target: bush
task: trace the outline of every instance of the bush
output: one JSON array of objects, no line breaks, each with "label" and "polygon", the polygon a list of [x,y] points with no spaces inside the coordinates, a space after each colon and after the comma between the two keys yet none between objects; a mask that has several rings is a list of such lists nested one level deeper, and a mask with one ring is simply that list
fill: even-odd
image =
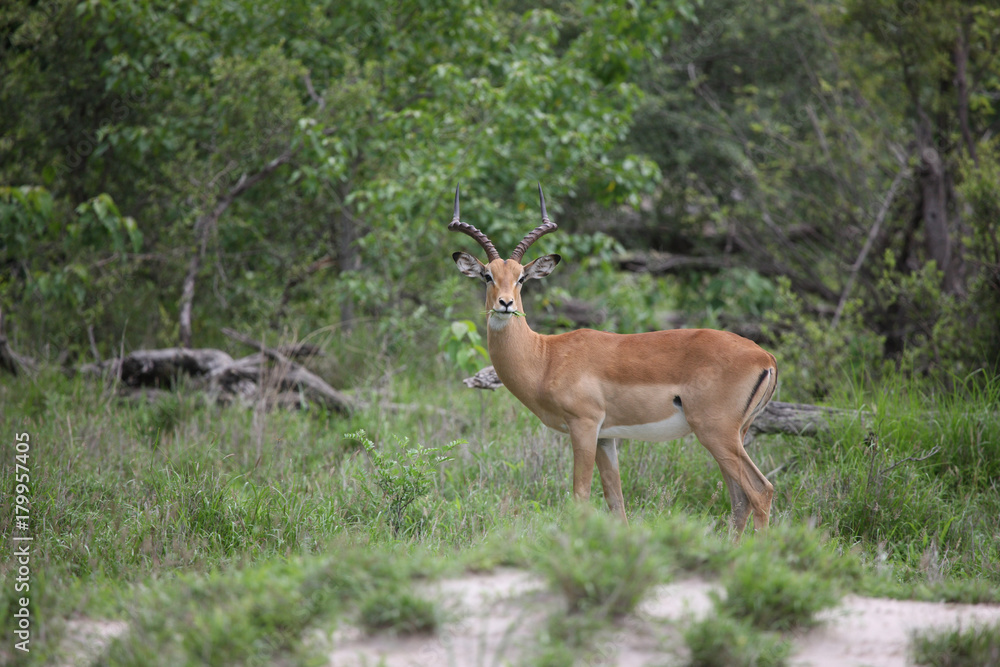
[{"label": "bush", "polygon": [[721,611],[749,622],[759,629],[781,631],[814,624],[815,613],[838,604],[842,582],[856,580],[861,574],[860,565],[855,559],[837,554],[828,543],[822,542],[815,532],[803,527],[778,528],[765,539],[750,542],[736,554],[730,570],[723,578],[726,593],[725,598],[716,597],[716,606]]},{"label": "bush", "polygon": [[435,632],[441,624],[440,611],[435,603],[420,597],[408,590],[395,587],[372,592],[360,604],[359,615],[360,625],[370,632],[391,631],[400,635],[426,634]]},{"label": "bush", "polygon": [[[416,500],[429,493],[438,465],[452,459],[448,454],[459,442],[455,441],[441,448],[409,448],[407,438],[397,439],[399,447],[398,458],[392,459],[381,453],[367,436],[364,430],[359,430],[344,437],[360,441],[371,461],[375,477],[373,486],[365,474],[357,474],[356,479],[369,499],[379,505],[396,535],[412,524],[405,515],[408,509]],[[381,502],[375,489],[381,493]]]},{"label": "bush", "polygon": [[779,667],[786,664],[790,651],[790,644],[772,633],[761,632],[748,623],[734,618],[726,614],[717,614],[692,623],[684,632],[685,643],[690,651],[690,656],[687,664],[691,667]]},{"label": "bush", "polygon": [[569,612],[594,612],[613,617],[620,617],[632,611],[649,587],[664,578],[663,565],[647,532],[637,527],[631,527],[604,513],[584,510],[572,514],[566,529],[557,529],[541,544],[536,567],[547,580],[566,597]]},{"label": "bush", "polygon": [[1000,667],[1000,625],[993,625],[939,632],[914,633],[910,648],[912,660],[915,664],[936,667]]}]

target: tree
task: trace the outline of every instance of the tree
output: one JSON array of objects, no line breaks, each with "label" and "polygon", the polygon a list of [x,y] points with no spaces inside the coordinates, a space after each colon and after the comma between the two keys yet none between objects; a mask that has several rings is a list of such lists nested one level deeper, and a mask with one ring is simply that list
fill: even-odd
[{"label": "tree", "polygon": [[[792,0],[764,5],[730,2],[707,6],[661,59],[653,63],[642,79],[648,94],[633,132],[633,145],[648,147],[665,177],[642,227],[632,231],[655,247],[691,254],[732,256],[730,264],[747,263],[764,275],[786,277],[807,308],[837,330],[848,303],[858,300],[870,333],[884,338],[886,356],[899,360],[909,348],[918,351],[950,327],[977,328],[984,315],[967,300],[968,284],[982,285],[979,260],[970,262],[968,239],[973,226],[961,181],[975,174],[997,140],[995,101],[1000,95],[998,10],[985,2],[803,2]],[[955,372],[946,353],[920,363]],[[982,363],[981,353],[965,357],[971,369]]]},{"label": "tree", "polygon": [[[471,205],[501,241],[513,239],[523,225],[521,209],[538,179],[555,195],[633,202],[657,180],[655,164],[620,150],[640,94],[627,80],[632,69],[677,30],[682,0],[613,6],[591,1],[567,8],[521,11],[514,2],[484,8],[466,0],[414,0],[401,6],[368,0],[317,3],[188,1],[165,3],[72,2],[57,0],[39,5],[21,0],[0,14],[7,80],[1,103],[19,112],[6,117],[0,183],[47,185],[59,217],[85,199],[105,192],[142,235],[142,247],[129,251],[131,297],[153,311],[128,333],[131,338],[188,344],[214,336],[215,324],[281,325],[280,314],[298,317],[297,326],[314,327],[327,308],[308,305],[316,295],[337,294],[342,318],[350,321],[354,309],[402,314],[428,307],[427,276],[443,272],[437,256],[445,228],[439,221],[454,185],[461,181]],[[124,329],[125,311],[108,308],[98,324],[99,338],[116,341]],[[14,280],[0,298],[15,310],[14,289],[37,293],[35,276],[14,263]],[[35,326],[47,317],[42,297]],[[46,271],[58,257],[39,257]],[[336,275],[318,277],[332,265]]]}]

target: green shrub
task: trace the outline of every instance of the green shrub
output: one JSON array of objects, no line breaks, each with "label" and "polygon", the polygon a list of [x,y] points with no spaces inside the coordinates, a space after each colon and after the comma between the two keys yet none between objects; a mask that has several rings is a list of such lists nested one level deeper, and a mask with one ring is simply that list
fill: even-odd
[{"label": "green shrub", "polygon": [[570,612],[594,612],[617,618],[631,612],[651,585],[660,581],[665,577],[663,564],[647,531],[638,527],[631,527],[605,513],[583,510],[571,512],[567,527],[556,529],[541,543],[536,560],[537,570],[558,590],[565,596]]},{"label": "green shrub", "polygon": [[800,525],[787,528],[779,527],[765,537],[749,542],[736,553],[730,569],[723,577],[726,597],[716,596],[716,607],[738,619],[743,619],[760,629],[782,631],[813,624],[815,613],[838,604],[844,584],[861,576],[860,565],[854,557],[838,555],[830,544],[822,541],[816,532]]},{"label": "green shrub", "polygon": [[246,664],[273,663],[303,650],[302,637],[314,622],[337,613],[346,599],[332,590],[318,590],[312,586],[317,562],[271,562],[245,571],[182,578],[173,582],[139,588],[128,619],[129,632],[110,645],[107,663],[119,665]]},{"label": "green shrub", "polygon": [[692,623],[684,632],[684,640],[690,652],[688,667],[780,667],[786,664],[791,648],[789,643],[773,633],[761,632],[749,623],[721,613]]},{"label": "green shrub", "polygon": [[[611,627],[608,619],[600,614],[589,613],[567,614],[560,610],[551,614],[540,634],[537,655],[533,656],[530,662],[536,667],[570,667],[580,664],[606,664],[599,658],[608,658],[601,649],[613,650],[613,648],[601,645],[602,638],[606,638]],[[584,657],[588,658],[589,662],[584,662]]]},{"label": "green shrub", "polygon": [[420,597],[405,588],[391,587],[374,591],[361,601],[359,611],[360,625],[370,632],[390,631],[400,635],[426,634],[435,632],[441,624],[441,615],[437,606],[434,602]]},{"label": "green shrub", "polygon": [[[356,479],[367,496],[380,506],[395,534],[412,525],[412,521],[407,519],[406,512],[414,502],[429,492],[439,464],[451,460],[449,452],[460,443],[456,441],[440,448],[409,448],[407,439],[396,438],[399,446],[398,458],[394,459],[385,456],[367,436],[363,429],[344,436],[361,442],[372,464],[374,475],[374,486],[363,473],[356,474]],[[381,501],[376,492],[376,488],[381,494]]]},{"label": "green shrub", "polygon": [[1000,625],[985,625],[947,631],[932,631],[915,633],[911,641],[910,650],[912,659],[915,664],[933,667],[1000,667]]},{"label": "green shrub", "polygon": [[807,573],[794,571],[779,563],[774,563],[767,553],[753,553],[737,559],[731,572],[724,577],[725,597],[716,597],[716,607],[740,619],[745,619],[758,628],[780,631],[814,624],[814,613],[837,604],[839,598],[829,580]]},{"label": "green shrub", "polygon": [[731,543],[711,533],[705,522],[682,515],[674,515],[663,521],[658,522],[652,527],[654,541],[670,555],[672,565],[683,571],[716,573],[720,567],[732,558],[733,547]]}]

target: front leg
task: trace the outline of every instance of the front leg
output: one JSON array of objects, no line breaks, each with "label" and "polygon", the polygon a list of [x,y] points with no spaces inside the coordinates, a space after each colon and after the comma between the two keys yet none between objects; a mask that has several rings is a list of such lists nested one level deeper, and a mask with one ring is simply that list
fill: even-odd
[{"label": "front leg", "polygon": [[597,439],[599,424],[584,420],[575,420],[569,426],[569,432],[572,442],[574,463],[573,468],[573,494],[576,501],[583,502],[589,499],[597,449]]}]

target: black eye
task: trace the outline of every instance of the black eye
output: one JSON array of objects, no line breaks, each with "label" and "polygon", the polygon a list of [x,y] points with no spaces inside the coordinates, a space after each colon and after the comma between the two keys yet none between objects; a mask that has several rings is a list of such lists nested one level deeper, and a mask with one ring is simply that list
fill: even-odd
[{"label": "black eye", "polygon": [[523,284],[525,280],[526,276],[524,275],[523,275],[517,280],[518,284]]},{"label": "black eye", "polygon": [[484,277],[485,282],[488,283],[493,282],[493,279],[491,275],[490,274],[486,274]]}]

